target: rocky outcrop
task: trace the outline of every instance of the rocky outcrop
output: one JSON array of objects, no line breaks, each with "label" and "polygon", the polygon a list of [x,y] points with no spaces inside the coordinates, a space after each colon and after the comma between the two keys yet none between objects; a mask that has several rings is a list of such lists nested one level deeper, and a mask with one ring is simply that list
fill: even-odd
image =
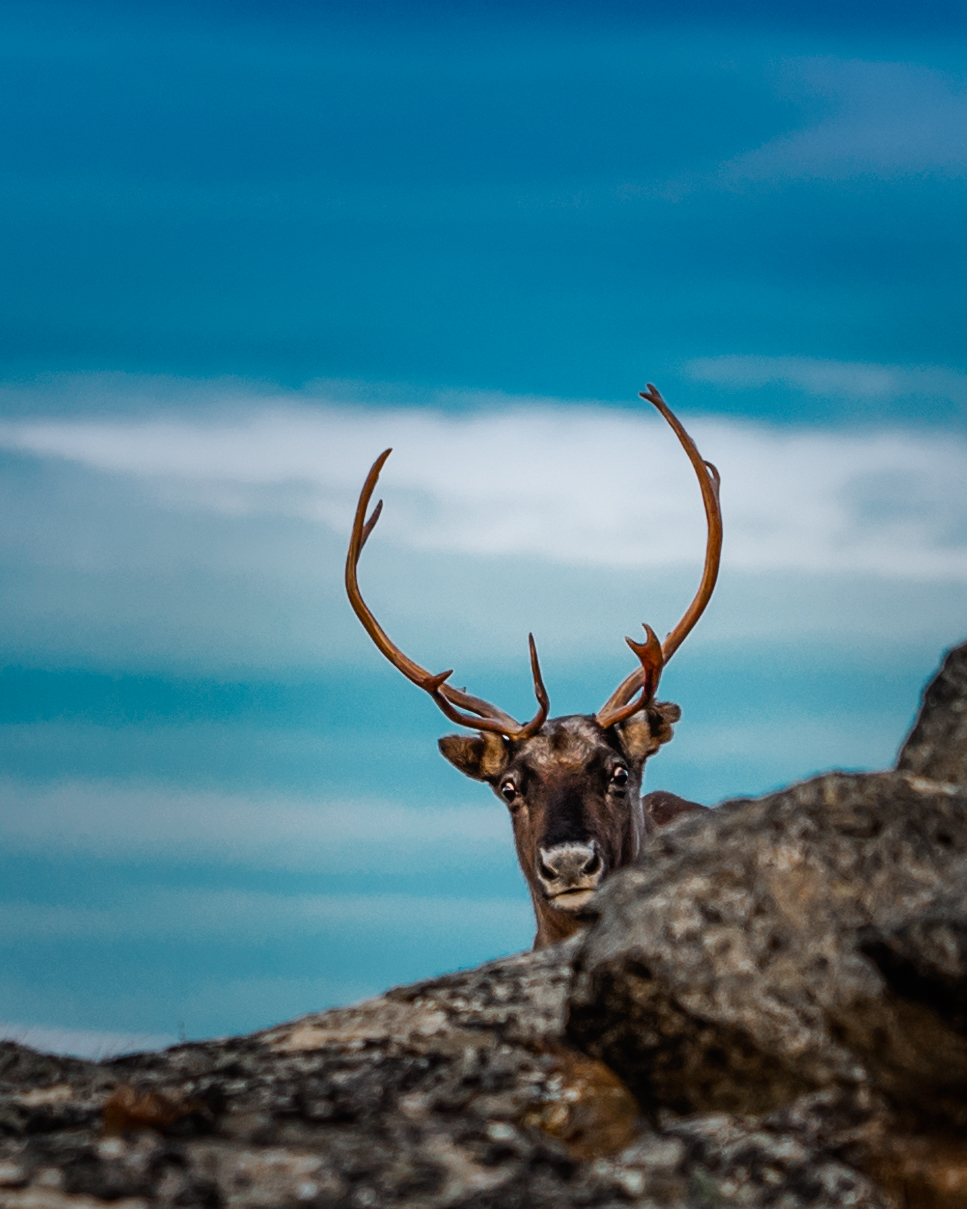
[{"label": "rocky outcrop", "polygon": [[580,938],[247,1036],[94,1064],[0,1044],[0,1209],[190,1206],[475,1209],[666,1206],[670,1209],[967,1206],[967,812],[964,772],[967,647],[949,655],[893,773],[826,775],[765,798],[682,815],[656,835],[637,866],[613,877],[596,898],[597,922]]},{"label": "rocky outcrop", "polygon": [[961,966],[963,904],[950,890],[963,880],[967,853],[967,795],[913,784],[903,775],[855,776],[831,774],[758,801],[734,803],[681,823],[655,843],[653,863],[632,870],[601,891],[601,920],[579,953],[568,1035],[622,1073],[644,1103],[685,1111],[766,1112],[818,1087],[875,1088],[935,1105],[948,1087],[967,1086],[967,1042],[956,1033],[954,1019],[933,1009],[943,996],[955,1000]]},{"label": "rocky outcrop", "polygon": [[945,783],[967,785],[967,643],[948,652],[938,673],[927,687],[916,723],[900,752],[897,767],[899,771]]},{"label": "rocky outcrop", "polygon": [[263,1033],[96,1064],[40,1056],[8,1044],[0,1050],[4,1140],[0,1144],[0,1204],[6,1209],[90,1209],[108,1199],[125,1209],[151,1204],[178,1206],[460,1206],[468,1209],[627,1205],[629,1198],[652,1204],[683,1205],[692,1177],[685,1142],[642,1125],[634,1098],[608,1067],[564,1045],[563,1035],[573,942],[394,992],[356,1007],[321,1013]]},{"label": "rocky outcrop", "polygon": [[[655,863],[633,870],[601,891],[601,917],[577,957],[568,1036],[622,1075],[647,1113],[664,1108],[686,1116],[716,1113],[768,1118],[781,1127],[789,1113],[822,1117],[807,1129],[823,1134],[827,1150],[849,1157],[860,1170],[877,1166],[883,1135],[895,1140],[901,1132],[956,1138],[967,1124],[967,898],[956,889],[964,880],[967,845],[967,795],[897,774],[847,776],[834,773],[756,802],[731,803],[712,814],[685,819],[655,844]],[[961,1177],[967,1205],[967,1153]]]}]

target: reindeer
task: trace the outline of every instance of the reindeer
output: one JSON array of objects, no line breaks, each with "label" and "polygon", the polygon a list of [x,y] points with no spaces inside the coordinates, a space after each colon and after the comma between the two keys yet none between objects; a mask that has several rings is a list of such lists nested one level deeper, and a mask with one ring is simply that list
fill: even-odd
[{"label": "reindeer", "polygon": [[367,521],[366,511],[390,449],[383,452],[372,466],[359,498],[346,563],[346,589],[354,611],[378,649],[408,679],[429,694],[448,720],[478,733],[449,735],[438,741],[441,752],[462,774],[488,784],[510,810],[518,859],[530,891],[537,923],[535,949],[566,939],[591,919],[590,903],[603,878],[636,860],[644,837],[683,811],[703,808],[662,791],[640,798],[644,762],[671,738],[681,712],[676,704],[655,700],[661,672],[701,616],[713,592],[719,568],[722,536],[718,470],[699,455],[699,451],[652,383],[639,396],[654,405],[675,432],[697,475],[706,513],[708,532],[703,576],[698,591],[681,620],[661,643],[647,624],[644,643],[625,639],[641,665],[627,676],[595,715],[573,715],[548,719],[549,700],[542,678],[533,635],[529,635],[530,662],[538,709],[531,720],[523,724],[491,704],[447,683],[452,669],[434,675],[414,662],[389,639],[362,598],[357,579],[358,559],[383,509],[380,500]]}]

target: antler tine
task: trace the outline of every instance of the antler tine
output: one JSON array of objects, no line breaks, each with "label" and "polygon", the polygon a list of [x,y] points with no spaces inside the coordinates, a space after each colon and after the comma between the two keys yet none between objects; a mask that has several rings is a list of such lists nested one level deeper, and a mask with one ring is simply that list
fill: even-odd
[{"label": "antler tine", "polygon": [[716,467],[703,459],[693,441],[653,384],[647,383],[647,390],[638,395],[654,404],[675,432],[692,464],[699,482],[706,514],[708,530],[705,560],[702,579],[698,591],[680,621],[666,637],[662,645],[663,658],[666,664],[694,627],[704,611],[714,590],[720,565],[723,533],[720,499],[720,474]]},{"label": "antler tine", "polygon": [[640,681],[641,696],[627,704],[618,704],[615,700],[617,692],[596,717],[596,721],[605,729],[626,719],[643,708],[653,698],[657,688],[663,666],[662,648],[657,636],[650,626],[644,625],[646,640],[643,644],[626,637],[626,642],[641,662],[641,667],[621,686],[622,690],[630,680]]},{"label": "antler tine", "polygon": [[535,694],[538,704],[538,709],[533,719],[524,726],[520,738],[530,738],[540,730],[547,718],[549,711],[549,697],[542,678],[535,642],[532,633],[528,633],[528,638],[531,667]]},{"label": "antler tine", "polygon": [[[549,712],[549,699],[542,677],[533,635],[528,634],[529,648],[535,695],[538,702],[538,709],[534,717],[523,726],[486,701],[441,682],[438,695],[434,695],[434,699],[449,719],[462,725],[496,732],[516,740],[529,738],[538,732],[546,720]],[[477,717],[462,715],[452,706],[460,706],[473,712]],[[493,725],[488,724],[485,720],[493,721]]]},{"label": "antler tine", "polygon": [[[410,681],[429,693],[443,713],[452,721],[460,725],[501,734],[513,739],[527,738],[536,733],[545,722],[549,709],[549,700],[542,680],[533,637],[529,636],[531,664],[539,710],[531,721],[523,725],[491,704],[444,683],[453,670],[433,674],[405,655],[386,634],[362,598],[358,583],[357,573],[359,557],[381,514],[383,501],[378,502],[367,521],[366,512],[381,471],[392,450],[387,448],[375,461],[364,483],[356,509],[347,556],[345,579],[347,594],[355,613],[378,649]],[[459,707],[470,712],[464,714]]]},{"label": "antler tine", "polygon": [[364,547],[376,524],[381,514],[384,502],[380,499],[377,503],[369,519],[362,528],[359,545],[360,553]]},{"label": "antler tine", "polygon": [[[645,661],[621,683],[596,716],[601,725],[609,726],[642,708],[656,691],[661,671],[694,627],[707,606],[714,589],[720,565],[723,530],[719,496],[720,474],[716,467],[703,459],[693,441],[667,404],[654,384],[648,382],[646,391],[638,393],[640,397],[652,403],[674,431],[693,466],[701,489],[708,527],[705,563],[699,589],[682,618],[660,646],[661,661],[651,683],[650,696],[643,692],[632,708],[628,706],[640,689],[647,689],[653,675]],[[627,639],[630,646],[638,653],[639,645]],[[646,626],[649,642],[642,645],[650,646],[651,630]]]}]

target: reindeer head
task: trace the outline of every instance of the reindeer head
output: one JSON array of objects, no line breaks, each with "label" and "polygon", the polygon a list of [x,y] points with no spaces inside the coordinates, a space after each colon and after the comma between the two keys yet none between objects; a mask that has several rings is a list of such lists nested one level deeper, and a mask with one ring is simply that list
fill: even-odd
[{"label": "reindeer head", "polygon": [[651,828],[642,808],[640,791],[645,760],[672,737],[671,723],[680,717],[677,705],[655,702],[626,721],[604,728],[594,717],[577,715],[551,719],[532,737],[514,741],[489,732],[476,736],[451,735],[440,740],[441,753],[464,774],[488,783],[510,811],[519,862],[530,890],[538,925],[537,946],[555,942],[573,933],[588,917],[587,908],[599,884],[611,871],[625,866],[636,858],[643,837]]},{"label": "reindeer head", "polygon": [[675,431],[698,476],[709,526],[703,582],[684,616],[662,644],[648,625],[644,643],[627,640],[640,665],[623,681],[596,715],[572,715],[548,720],[549,701],[542,679],[533,637],[529,636],[530,660],[538,709],[533,719],[523,725],[494,706],[446,683],[453,671],[431,674],[407,657],[384,633],[360,595],[356,572],[359,556],[383,508],[380,500],[368,521],[364,518],[382,467],[391,451],[386,449],[370,470],[357,507],[346,567],[346,589],[356,614],[379,649],[407,678],[429,693],[448,719],[478,731],[478,735],[451,735],[439,741],[442,754],[464,774],[489,784],[510,809],[519,861],[530,890],[538,926],[535,948],[563,939],[580,927],[594,892],[604,877],[634,860],[650,824],[643,810],[640,793],[645,760],[672,737],[672,725],[680,716],[679,706],[654,699],[662,669],[700,617],[715,587],[721,550],[722,529],[718,495],[719,477],[714,465],[704,462],[691,439],[652,384],[640,396],[654,404]]}]

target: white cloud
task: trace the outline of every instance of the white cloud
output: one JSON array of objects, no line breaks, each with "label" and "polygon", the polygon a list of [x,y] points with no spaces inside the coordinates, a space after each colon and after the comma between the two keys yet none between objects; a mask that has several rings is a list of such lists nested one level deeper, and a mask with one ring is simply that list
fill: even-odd
[{"label": "white cloud", "polygon": [[864,175],[882,179],[932,172],[961,177],[967,167],[967,92],[962,81],[916,63],[811,58],[783,61],[780,70],[783,90],[800,99],[822,98],[830,110],[820,120],[775,139],[728,162],[720,171],[720,180],[733,183],[785,179],[841,179]]},{"label": "white cloud", "polygon": [[0,831],[6,851],[63,852],[143,858],[198,859],[272,869],[280,868],[343,873],[391,867],[433,868],[443,857],[456,866],[463,860],[469,866],[512,857],[510,830],[505,809],[481,789],[479,806],[462,803],[447,808],[361,799],[324,802],[293,800],[269,793],[231,795],[178,788],[149,783],[66,780],[42,783],[0,777],[0,797],[4,805]]},{"label": "white cloud", "polygon": [[375,937],[389,945],[394,938],[412,941],[415,936],[495,935],[501,939],[518,935],[523,946],[533,917],[527,896],[488,899],[390,894],[289,895],[231,890],[154,888],[115,894],[110,907],[43,904],[13,901],[0,903],[0,944],[77,940],[104,942],[131,938],[201,942],[222,941],[252,945],[280,939],[304,941],[311,937],[343,934],[370,945]]},{"label": "white cloud", "polygon": [[[164,415],[132,420],[26,420],[0,425],[0,447],[41,458],[80,464],[101,475],[122,476],[146,486],[166,508],[202,510],[243,517],[279,514],[306,518],[344,536],[370,460],[387,445],[395,446],[379,492],[387,501],[378,536],[402,549],[530,558],[584,567],[666,567],[699,563],[705,542],[699,491],[684,455],[660,421],[648,413],[544,402],[455,414],[424,408],[307,407],[238,396],[234,410],[187,420]],[[852,432],[685,417],[701,451],[722,470],[726,537],[724,565],[734,570],[866,573],[924,580],[967,580],[967,441],[955,432],[886,430]],[[794,359],[694,362],[691,373],[704,379],[795,382],[811,390],[876,392],[912,388],[922,377],[959,392],[963,376],[948,371],[834,364]]]},{"label": "white cloud", "polygon": [[850,401],[890,401],[907,397],[940,399],[967,407],[967,374],[957,370],[935,366],[915,367],[864,362],[850,362],[798,356],[767,356],[727,355],[692,359],[684,366],[687,376],[694,380],[737,389],[777,385],[793,388],[813,396]]},{"label": "white cloud", "polygon": [[[124,1053],[163,1048],[177,1043],[179,1035],[193,1039],[252,1031],[334,1006],[348,1005],[384,992],[387,988],[377,963],[375,967],[287,976],[254,973],[245,977],[229,977],[222,971],[205,976],[199,971],[187,980],[160,978],[150,966],[142,972],[129,969],[119,981],[98,979],[88,986],[75,977],[52,993],[50,987],[6,977],[0,984],[0,1010],[8,1019],[0,1023],[0,1037],[44,1051],[100,1059]],[[499,954],[478,939],[479,950],[463,958],[426,944],[431,960],[443,958],[441,968],[482,962]],[[410,980],[439,971],[415,969]],[[89,1021],[109,1021],[109,1027],[88,1028]],[[138,1026],[145,1018],[153,1021],[153,1033]],[[528,940],[510,945],[505,951],[523,948]]]},{"label": "white cloud", "polygon": [[[69,978],[55,991],[42,984],[21,982],[11,975],[0,982],[0,1010],[7,1020],[0,1022],[0,1037],[43,1051],[96,1059],[174,1045],[182,1035],[192,1039],[250,1031],[337,1005],[346,1005],[383,992],[387,988],[378,967],[355,971],[335,970],[289,976],[253,973],[245,977],[228,977],[224,970],[181,980],[162,977],[148,963],[145,970],[126,969],[126,976],[117,980],[96,979],[88,986],[79,978]],[[484,945],[478,955],[481,962],[495,954]],[[146,1020],[153,1022],[151,1033],[139,1024]],[[434,958],[440,959],[441,953],[429,946]],[[89,1027],[91,1022],[105,1022],[103,1027]],[[427,972],[417,969],[414,978]]]},{"label": "white cloud", "polygon": [[0,1040],[12,1041],[39,1051],[100,1060],[128,1053],[162,1049],[177,1043],[177,1037],[167,1034],[132,1033],[56,1027],[0,1021]]}]

